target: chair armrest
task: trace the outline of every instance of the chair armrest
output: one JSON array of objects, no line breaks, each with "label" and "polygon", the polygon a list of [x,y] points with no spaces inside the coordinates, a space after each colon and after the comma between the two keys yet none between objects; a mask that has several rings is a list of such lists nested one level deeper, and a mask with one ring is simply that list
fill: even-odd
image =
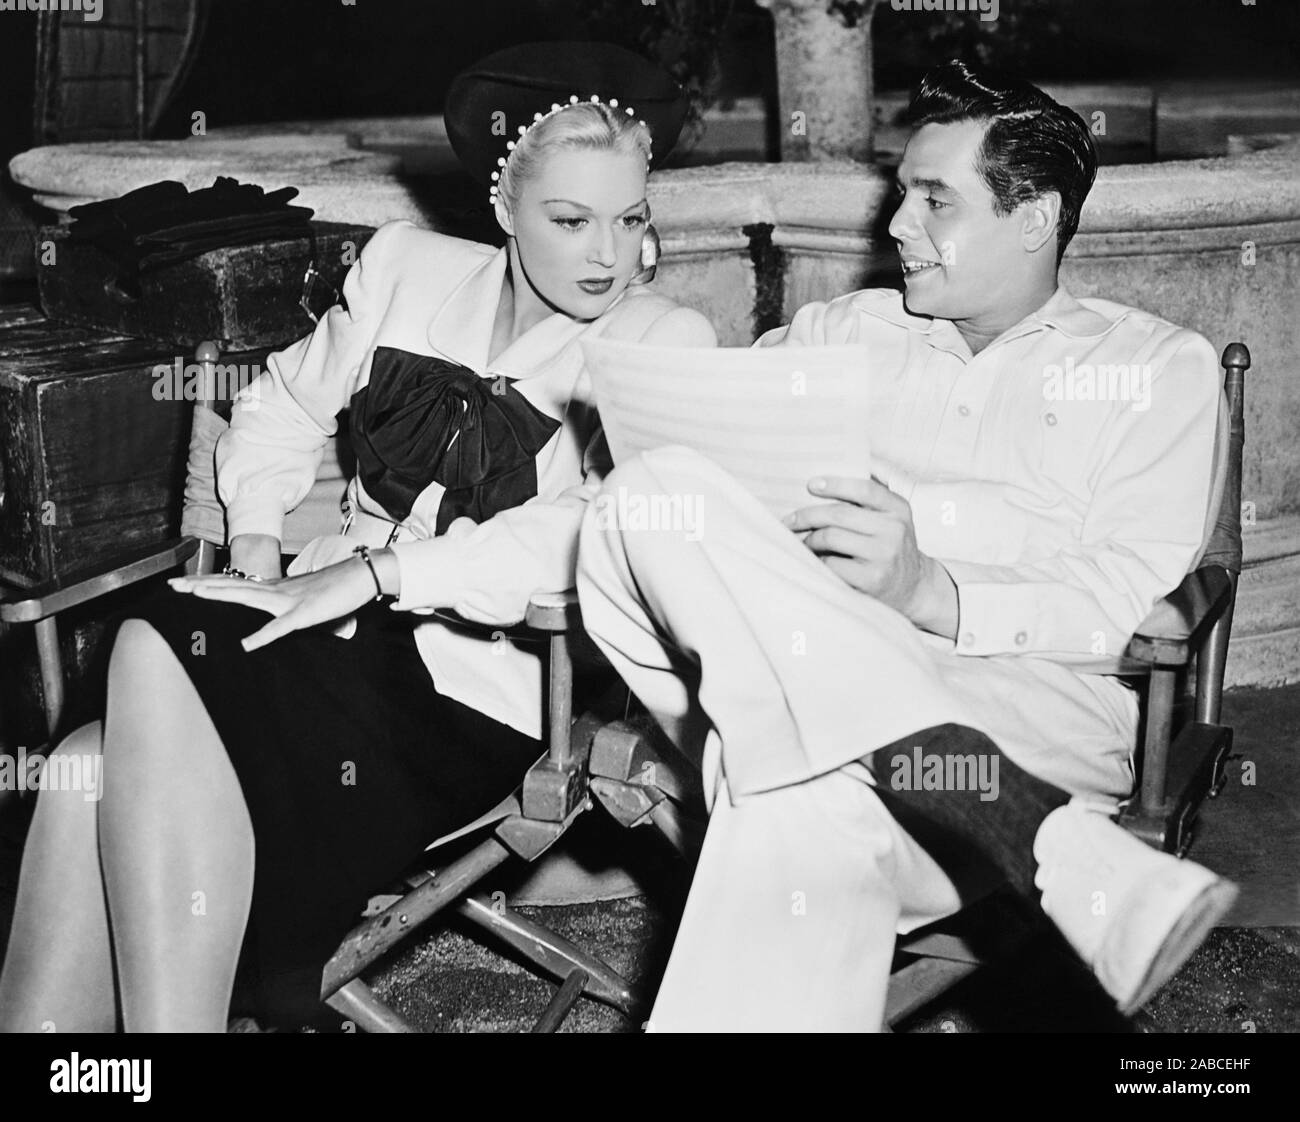
[{"label": "chair armrest", "polygon": [[530,599],[523,622],[507,626],[483,623],[467,619],[451,609],[435,609],[432,616],[458,627],[487,634],[499,633],[516,640],[541,641],[545,636],[537,633],[568,633],[582,630],[581,616],[576,590],[571,589],[560,593],[536,593]]},{"label": "chair armrest", "polygon": [[1221,615],[1231,601],[1232,587],[1228,571],[1216,565],[1209,565],[1188,574],[1177,588],[1156,605],[1134,634],[1125,653],[1126,658],[1151,666],[1182,666],[1187,664],[1199,640]]},{"label": "chair armrest", "polygon": [[551,632],[564,632],[581,630],[582,624],[581,613],[576,589],[570,589],[560,593],[540,593],[532,595],[527,610],[525,620],[528,627],[537,630]]},{"label": "chair armrest", "polygon": [[18,590],[13,598],[0,601],[0,619],[8,623],[35,622],[178,566],[196,553],[200,545],[198,538],[186,537],[121,555],[102,565],[79,573],[72,577],[57,579],[28,589]]}]

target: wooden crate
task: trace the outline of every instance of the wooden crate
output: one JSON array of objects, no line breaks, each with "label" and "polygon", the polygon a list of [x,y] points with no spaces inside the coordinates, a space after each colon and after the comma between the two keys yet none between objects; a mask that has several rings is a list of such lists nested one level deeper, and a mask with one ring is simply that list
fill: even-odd
[{"label": "wooden crate", "polygon": [[[41,305],[51,320],[191,348],[205,340],[216,340],[224,350],[239,351],[286,345],[310,331],[314,324],[300,306],[304,274],[311,257],[308,241],[302,238],[218,250],[142,275],[138,300],[125,301],[110,285],[117,269],[113,261],[94,246],[73,242],[64,227],[44,227],[37,238],[37,281]],[[348,269],[374,231],[371,227],[316,222],[317,268],[324,282],[340,290]],[[314,305],[318,315],[329,303]]]},{"label": "wooden crate", "polygon": [[[0,328],[0,581],[21,587],[76,574],[82,568],[123,551],[177,535],[193,400],[173,392],[175,364],[193,361],[189,353],[151,343],[49,324],[22,323]],[[264,363],[266,351],[223,356],[222,362],[252,372]]]}]

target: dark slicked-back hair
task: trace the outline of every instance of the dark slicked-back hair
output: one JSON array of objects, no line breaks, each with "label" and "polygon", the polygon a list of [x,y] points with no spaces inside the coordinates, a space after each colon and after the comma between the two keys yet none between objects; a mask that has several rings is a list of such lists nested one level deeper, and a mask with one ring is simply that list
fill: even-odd
[{"label": "dark slicked-back hair", "polygon": [[1096,177],[1097,157],[1091,134],[1081,117],[1027,81],[953,60],[935,67],[925,74],[907,110],[907,122],[915,129],[927,124],[943,124],[972,120],[986,123],[986,130],[976,158],[976,169],[994,196],[996,214],[1008,215],[1020,204],[1055,190],[1062,198],[1057,230],[1057,264],[1077,229],[1082,205]]}]

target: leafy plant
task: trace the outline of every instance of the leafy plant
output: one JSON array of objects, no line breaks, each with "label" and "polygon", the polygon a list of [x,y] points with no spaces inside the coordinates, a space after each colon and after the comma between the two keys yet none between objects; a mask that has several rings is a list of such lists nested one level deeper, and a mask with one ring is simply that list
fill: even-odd
[{"label": "leafy plant", "polygon": [[683,153],[691,149],[703,133],[703,112],[715,99],[719,83],[719,54],[725,28],[737,0],[653,0],[636,4],[629,0],[577,0],[577,13],[594,39],[617,43],[657,62],[680,83],[689,99],[688,118],[676,151]]}]

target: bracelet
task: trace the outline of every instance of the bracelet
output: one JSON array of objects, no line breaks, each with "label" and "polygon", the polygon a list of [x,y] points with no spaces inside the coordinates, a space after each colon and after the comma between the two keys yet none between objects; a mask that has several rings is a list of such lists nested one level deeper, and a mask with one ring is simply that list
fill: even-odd
[{"label": "bracelet", "polygon": [[370,556],[369,547],[363,544],[353,548],[353,555],[359,556],[368,568],[376,588],[375,602],[381,601],[385,596],[376,569]]},{"label": "bracelet", "polygon": [[257,575],[251,574],[227,564],[223,569],[221,575],[228,576],[259,583],[263,583],[263,578]]}]

